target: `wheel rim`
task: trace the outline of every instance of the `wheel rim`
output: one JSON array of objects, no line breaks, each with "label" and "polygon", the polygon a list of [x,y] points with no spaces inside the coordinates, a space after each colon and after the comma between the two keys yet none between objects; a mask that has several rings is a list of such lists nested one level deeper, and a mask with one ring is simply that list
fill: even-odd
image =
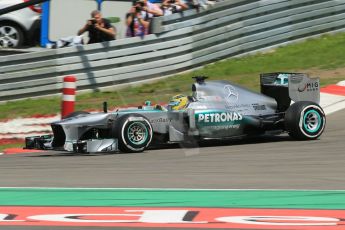
[{"label": "wheel rim", "polygon": [[306,131],[311,132],[309,133],[314,133],[319,131],[321,124],[321,117],[319,113],[315,110],[311,110],[307,112],[306,112],[303,118],[303,125]]},{"label": "wheel rim", "polygon": [[128,128],[128,138],[131,143],[135,145],[139,145],[144,144],[148,137],[148,131],[146,126],[142,123],[138,122],[135,122],[131,124],[130,125]]},{"label": "wheel rim", "polygon": [[0,29],[0,46],[5,47],[16,47],[19,43],[19,38],[20,40],[19,33],[14,27],[8,26],[1,26]]}]

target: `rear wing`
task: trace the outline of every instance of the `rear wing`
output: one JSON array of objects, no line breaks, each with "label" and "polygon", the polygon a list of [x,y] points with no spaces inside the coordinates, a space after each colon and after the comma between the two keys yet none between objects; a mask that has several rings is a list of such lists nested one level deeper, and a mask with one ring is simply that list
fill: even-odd
[{"label": "rear wing", "polygon": [[284,111],[288,108],[292,101],[296,102],[299,101],[311,101],[320,104],[320,85],[319,78],[310,78],[307,74],[301,73],[283,73],[279,72],[277,73],[265,73],[260,75],[261,92],[266,95],[275,98],[278,104],[278,111]]}]

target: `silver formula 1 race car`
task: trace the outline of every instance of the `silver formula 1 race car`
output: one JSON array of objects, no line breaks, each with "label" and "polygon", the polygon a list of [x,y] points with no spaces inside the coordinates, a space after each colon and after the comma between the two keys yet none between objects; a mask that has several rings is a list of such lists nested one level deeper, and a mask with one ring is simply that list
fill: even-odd
[{"label": "silver formula 1 race car", "polygon": [[192,86],[192,94],[183,108],[173,109],[182,98],[176,97],[167,107],[146,105],[133,109],[119,110],[108,113],[105,105],[104,112],[91,114],[84,112],[75,112],[61,120],[51,124],[53,135],[29,137],[26,138],[26,149],[45,149],[64,150],[72,152],[140,152],[151,146],[172,143],[187,143],[192,140],[198,142],[215,139],[223,139],[242,138],[266,134],[279,134],[286,132],[293,138],[299,140],[311,140],[316,139],[323,133],[326,122],[325,114],[319,105],[320,95],[319,79],[309,78],[306,74],[294,73],[269,73],[260,75],[261,87],[261,93],[254,92],[227,81],[206,81],[206,77],[195,77],[196,82]]}]

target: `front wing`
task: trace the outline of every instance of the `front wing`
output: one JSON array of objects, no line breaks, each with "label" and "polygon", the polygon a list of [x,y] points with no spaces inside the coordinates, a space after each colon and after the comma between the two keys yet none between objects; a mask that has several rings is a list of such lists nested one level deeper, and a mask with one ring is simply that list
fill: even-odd
[{"label": "front wing", "polygon": [[66,142],[62,148],[55,148],[52,146],[53,138],[55,138],[51,135],[46,135],[44,136],[34,136],[25,138],[25,149],[53,150],[58,150],[71,152],[84,153],[98,153],[115,152],[119,151],[118,146],[118,139],[96,139],[84,140],[80,141]]}]

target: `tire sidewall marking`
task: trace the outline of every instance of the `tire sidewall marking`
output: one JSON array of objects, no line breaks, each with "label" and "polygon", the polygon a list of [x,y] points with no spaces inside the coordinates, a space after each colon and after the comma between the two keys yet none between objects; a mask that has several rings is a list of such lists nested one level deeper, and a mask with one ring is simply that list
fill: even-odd
[{"label": "tire sidewall marking", "polygon": [[[312,105],[308,105],[302,110],[300,114],[299,127],[300,131],[307,137],[312,138],[318,137],[323,131],[325,127],[325,116],[323,112],[318,106]],[[311,134],[305,130],[304,125],[304,119],[306,114],[313,109],[317,114],[318,112],[318,116],[320,119],[320,126],[318,130],[314,135]],[[321,130],[320,128],[321,126]]]},{"label": "tire sidewall marking", "polygon": [[[151,124],[145,119],[146,118],[140,117],[140,119],[135,120],[135,117],[131,117],[129,120],[130,117],[127,117],[126,120],[123,125],[121,131],[121,136],[124,143],[128,148],[134,151],[140,151],[142,150],[149,145],[152,139],[152,128]],[[132,121],[140,122],[144,122],[147,123],[143,125],[147,126],[146,125],[150,128],[149,129],[148,133],[149,131],[150,138],[146,145],[140,148],[134,148],[130,145],[127,142],[126,137],[125,139],[125,134],[124,132],[126,127],[129,122],[134,122]]]}]

